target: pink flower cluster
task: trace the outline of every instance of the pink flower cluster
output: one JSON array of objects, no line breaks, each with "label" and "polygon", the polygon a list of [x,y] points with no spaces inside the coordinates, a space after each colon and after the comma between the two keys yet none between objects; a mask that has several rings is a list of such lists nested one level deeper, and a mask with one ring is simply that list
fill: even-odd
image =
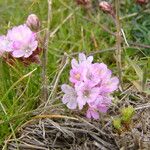
[{"label": "pink flower cluster", "polygon": [[38,41],[36,39],[36,34],[30,30],[29,26],[28,28],[25,24],[23,25],[19,25],[21,26],[14,27],[10,30],[8,30],[7,35],[0,36],[0,54],[2,55],[7,52],[11,53],[13,57],[17,58],[24,57],[26,58],[32,55],[33,51],[35,51],[38,45]]},{"label": "pink flower cluster", "polygon": [[70,86],[64,83],[61,87],[62,91],[65,93],[62,99],[62,102],[67,105],[68,109],[75,109],[78,107],[81,111],[84,107],[88,109],[87,110],[86,114],[87,118],[90,118],[99,119],[99,112],[107,112],[112,100],[112,96],[111,95],[118,87],[119,81],[117,77],[112,77],[112,72],[106,67],[108,66],[103,63],[92,63],[93,61],[93,56],[86,57],[83,53],[79,53],[79,61],[78,61],[74,58],[71,63],[72,67],[70,71],[70,77],[69,79],[73,86]]},{"label": "pink flower cluster", "polygon": [[24,24],[11,28],[13,29],[8,30],[7,34],[5,35],[0,36],[0,57],[2,57],[7,63],[14,64],[14,60],[16,59],[20,61],[25,65],[28,65],[34,62],[40,64],[41,60],[40,62],[39,54],[41,53],[42,49],[38,47],[38,41],[37,34],[30,29],[26,24]]}]

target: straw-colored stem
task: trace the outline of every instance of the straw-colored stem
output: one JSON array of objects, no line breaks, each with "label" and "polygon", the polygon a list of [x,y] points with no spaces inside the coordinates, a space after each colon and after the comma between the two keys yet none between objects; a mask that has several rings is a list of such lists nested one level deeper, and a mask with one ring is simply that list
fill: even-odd
[{"label": "straw-colored stem", "polygon": [[121,28],[119,14],[120,9],[120,5],[119,0],[115,0],[116,14],[116,20],[115,18],[116,26],[116,31],[117,29],[116,36],[116,57],[117,61],[116,59],[118,70],[119,77],[121,88],[122,86],[122,60],[121,53],[122,55],[121,40]]},{"label": "straw-colored stem", "polygon": [[48,47],[50,32],[51,15],[52,12],[51,11],[52,0],[48,0],[48,13],[47,24],[47,28],[44,42],[43,51],[42,67],[42,87],[43,85],[42,92],[42,100],[40,101],[45,102],[47,101],[48,94],[47,81],[47,57]]}]

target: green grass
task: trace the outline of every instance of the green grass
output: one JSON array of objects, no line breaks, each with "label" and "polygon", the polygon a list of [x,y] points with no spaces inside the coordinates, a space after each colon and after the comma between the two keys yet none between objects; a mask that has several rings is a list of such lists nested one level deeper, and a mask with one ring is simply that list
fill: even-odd
[{"label": "green grass", "polygon": [[[53,0],[52,13],[51,32],[55,31],[58,27],[59,29],[50,40],[49,44],[47,73],[48,83],[50,85],[59,70],[60,63],[65,51],[69,54],[82,51],[87,53],[91,53],[101,49],[104,49],[114,47],[115,43],[115,37],[104,31],[99,25],[107,26],[110,31],[115,32],[116,28],[114,23],[110,16],[98,10],[93,11],[92,18],[89,18],[89,14],[84,10],[76,5],[73,1],[67,0]],[[42,87],[41,82],[41,67],[35,64],[30,65],[29,67],[25,67],[18,62],[15,66],[10,66],[1,60],[0,67],[1,68],[0,75],[0,99],[8,115],[6,115],[0,106],[0,145],[5,141],[12,132],[10,128],[10,122],[12,125],[14,130],[31,117],[28,115],[20,115],[33,110],[39,106],[40,96],[40,92]],[[38,15],[42,23],[42,29],[45,29],[47,24],[47,0],[24,0],[26,1],[18,0],[0,0],[0,34],[5,34],[8,29],[19,24],[23,24],[30,13],[34,13]],[[123,79],[124,83],[134,83],[131,81],[135,81],[139,84],[140,88],[145,81],[150,77],[150,65],[149,48],[132,48],[132,44],[129,48],[123,48],[122,56],[123,72]],[[150,45],[150,17],[149,13],[142,12],[138,15],[121,20],[122,26],[128,41],[137,42],[143,44]],[[107,52],[95,55],[95,61],[107,63],[109,68],[113,69],[113,73],[117,75],[117,69],[115,59],[115,51]],[[129,0],[125,0],[121,6],[121,16],[123,17],[130,14],[139,12],[142,8],[134,4]],[[59,83],[60,84],[68,81],[68,71],[69,67],[67,67],[61,76]],[[36,67],[37,69],[30,75],[25,77],[25,75],[34,70]],[[70,14],[71,16],[65,23],[64,21]],[[88,18],[92,21],[87,21],[84,17]],[[122,46],[126,46],[124,41]],[[96,23],[92,23],[93,19]],[[95,40],[96,46],[93,40]],[[137,70],[138,66],[140,70]]]}]

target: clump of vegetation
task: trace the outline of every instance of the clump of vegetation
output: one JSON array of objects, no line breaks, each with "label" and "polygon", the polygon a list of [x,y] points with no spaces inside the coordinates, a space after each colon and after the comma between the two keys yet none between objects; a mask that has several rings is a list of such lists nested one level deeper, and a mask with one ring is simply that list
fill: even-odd
[{"label": "clump of vegetation", "polygon": [[121,112],[121,119],[122,123],[127,124],[131,123],[132,118],[135,112],[134,108],[132,106],[128,106],[128,107],[122,109]]},{"label": "clump of vegetation", "polygon": [[[149,135],[149,120],[143,118],[148,118],[149,112],[149,95],[150,61],[149,54],[150,44],[149,35],[150,25],[149,5],[148,0],[120,0],[110,1],[88,0],[68,0],[64,1],[60,0],[55,1],[51,0],[44,1],[36,0],[30,1],[8,0],[6,1],[0,1],[1,12],[0,45],[0,68],[1,66],[0,78],[0,149],[5,149],[9,145],[9,149],[23,149],[27,144],[29,149],[33,148],[37,149],[37,145],[42,149],[57,149],[61,148],[66,149],[120,149],[124,148],[139,149],[146,149],[147,144],[146,140]],[[74,59],[79,55],[79,63]],[[114,134],[114,127],[119,134]],[[142,134],[143,138],[136,137]],[[21,138],[23,133],[26,138]],[[72,68],[70,71],[70,59]],[[134,139],[141,139],[138,142]],[[121,138],[125,142],[120,142]],[[68,108],[64,107],[63,102]],[[117,114],[120,109],[120,115]],[[68,78],[70,82],[68,86]],[[123,108],[121,106],[129,106]],[[39,131],[35,135],[35,131]]]},{"label": "clump of vegetation", "polygon": [[120,135],[122,131],[123,132],[127,130],[130,130],[130,126],[132,125],[132,119],[135,112],[134,108],[131,106],[129,106],[121,109],[121,113],[120,117],[119,117],[113,119],[113,125],[114,127],[118,132]]}]

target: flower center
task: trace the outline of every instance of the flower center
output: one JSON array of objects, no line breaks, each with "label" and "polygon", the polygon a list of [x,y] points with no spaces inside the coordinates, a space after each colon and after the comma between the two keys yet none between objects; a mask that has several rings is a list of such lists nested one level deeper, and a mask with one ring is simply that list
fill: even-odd
[{"label": "flower center", "polygon": [[75,75],[75,78],[78,80],[80,80],[80,74],[79,73]]},{"label": "flower center", "polygon": [[85,90],[84,93],[83,91],[84,97],[87,97],[85,98],[89,97],[90,93],[89,90]]},{"label": "flower center", "polygon": [[91,80],[93,79],[93,77],[92,73],[89,73],[87,76],[88,79]]}]

